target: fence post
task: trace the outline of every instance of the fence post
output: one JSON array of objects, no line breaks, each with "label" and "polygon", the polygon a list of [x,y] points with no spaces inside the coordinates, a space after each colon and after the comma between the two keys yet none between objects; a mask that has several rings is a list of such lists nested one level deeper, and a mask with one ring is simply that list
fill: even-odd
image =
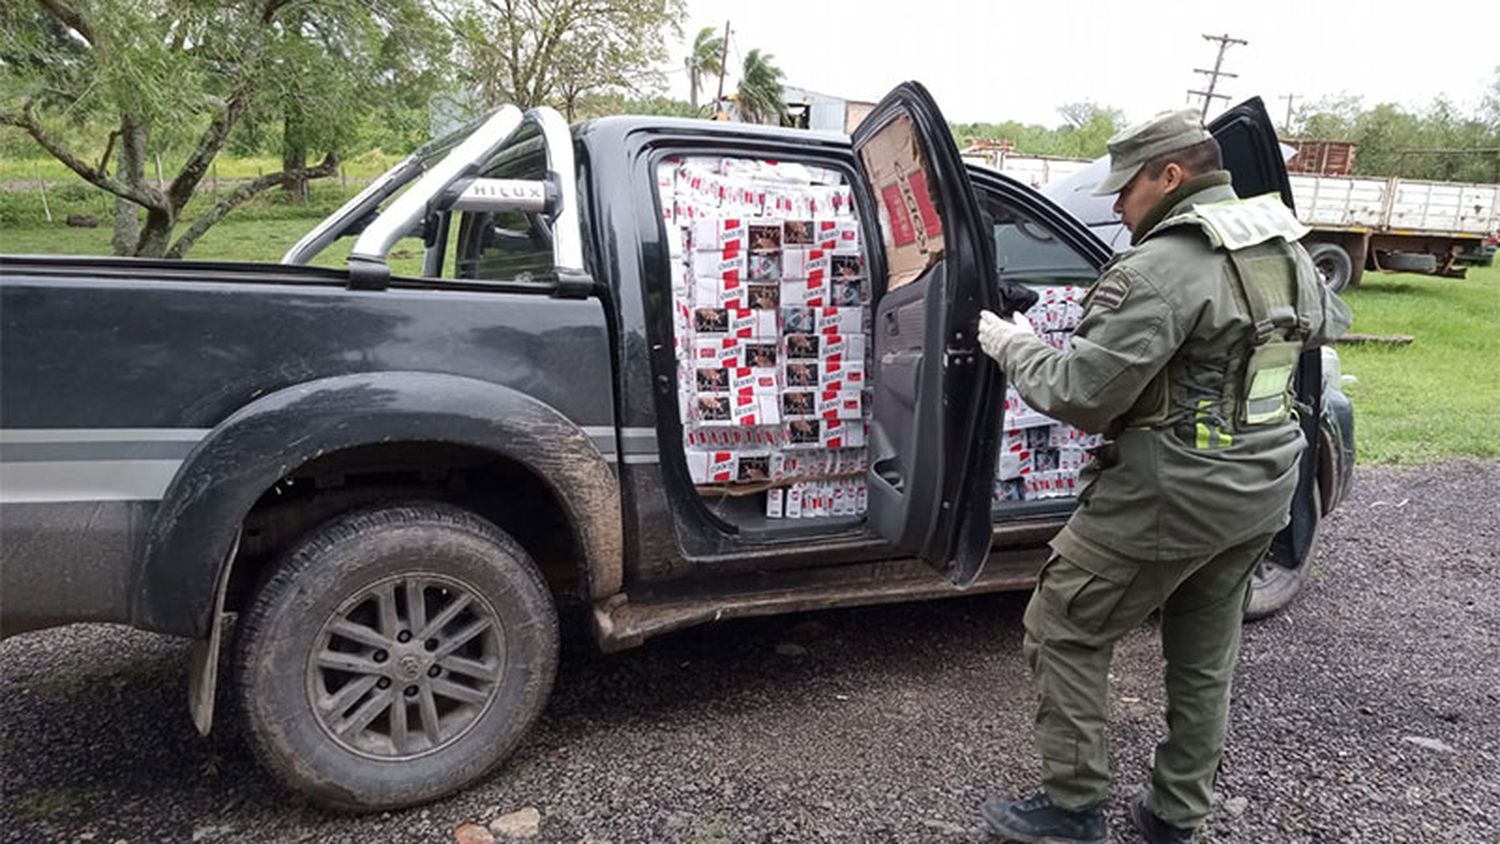
[{"label": "fence post", "polygon": [[34,162],[34,168],[36,175],[39,188],[45,216],[48,223],[53,223],[53,218],[50,209],[46,194],[46,186],[40,170],[39,163]]}]

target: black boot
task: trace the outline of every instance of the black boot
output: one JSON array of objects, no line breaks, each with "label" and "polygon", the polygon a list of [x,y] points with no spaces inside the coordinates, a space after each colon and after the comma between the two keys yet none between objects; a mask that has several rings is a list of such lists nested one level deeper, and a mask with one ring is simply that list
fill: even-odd
[{"label": "black boot", "polygon": [[1147,802],[1147,792],[1143,790],[1131,801],[1130,814],[1135,826],[1149,844],[1191,844],[1195,839],[1195,831],[1191,828],[1174,826],[1162,820],[1151,811]]},{"label": "black boot", "polygon": [[1099,805],[1076,811],[1055,807],[1044,792],[1029,798],[1011,801],[991,797],[982,804],[981,813],[987,824],[995,831],[1011,840],[1031,844],[1106,844],[1108,838],[1103,811]]}]

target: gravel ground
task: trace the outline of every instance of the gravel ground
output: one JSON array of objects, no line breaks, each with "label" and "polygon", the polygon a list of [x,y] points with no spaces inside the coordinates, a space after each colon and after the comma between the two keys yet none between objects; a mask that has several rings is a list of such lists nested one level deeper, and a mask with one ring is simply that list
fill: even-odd
[{"label": "gravel ground", "polygon": [[[232,725],[200,741],[185,714],[185,644],[114,627],[82,626],[13,638],[0,646],[1,833],[6,841],[452,841],[454,827],[532,806],[541,812],[541,841],[722,841],[777,840],[984,841],[975,808],[986,794],[1032,789],[1037,771],[1028,739],[1033,697],[1020,652],[1022,596],[1010,595],[739,622],[683,632],[615,656],[594,655],[583,640],[569,642],[553,699],[538,729],[499,774],[462,795],[413,811],[352,818],[325,814],[287,797],[250,761],[244,738]],[[1361,470],[1353,498],[1328,520],[1316,578],[1289,612],[1247,630],[1219,811],[1204,836],[1210,841],[1500,841],[1500,465],[1463,462],[1400,470]],[[1122,796],[1142,780],[1163,720],[1157,635],[1148,625],[1119,647],[1112,694],[1112,746]],[[1133,841],[1120,796],[1109,811],[1120,841]]]}]

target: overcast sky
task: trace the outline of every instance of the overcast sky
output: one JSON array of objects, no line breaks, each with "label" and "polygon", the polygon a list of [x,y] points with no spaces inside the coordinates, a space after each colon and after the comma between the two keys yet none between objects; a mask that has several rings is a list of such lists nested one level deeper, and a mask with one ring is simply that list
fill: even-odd
[{"label": "overcast sky", "polygon": [[[1500,3],[1475,0],[1431,0],[1403,4],[1329,0],[1282,0],[1087,2],[1072,0],[985,3],[948,0],[868,0],[690,0],[686,42],[702,27],[732,22],[730,74],[748,49],[757,47],[774,55],[787,84],[853,99],[875,100],[900,81],[916,78],[927,86],[948,118],[960,122],[1014,119],[1051,126],[1061,123],[1056,108],[1083,99],[1123,109],[1131,122],[1186,103],[1186,89],[1201,88],[1207,78],[1193,68],[1212,69],[1218,45],[1200,36],[1225,33],[1250,42],[1228,48],[1222,69],[1240,76],[1221,79],[1219,89],[1236,100],[1259,93],[1279,123],[1286,111],[1285,94],[1295,93],[1299,104],[1342,93],[1363,95],[1366,106],[1388,101],[1420,109],[1442,92],[1467,112],[1474,110],[1500,62]],[[675,64],[667,76],[673,95],[686,100],[685,43],[672,49]]]}]

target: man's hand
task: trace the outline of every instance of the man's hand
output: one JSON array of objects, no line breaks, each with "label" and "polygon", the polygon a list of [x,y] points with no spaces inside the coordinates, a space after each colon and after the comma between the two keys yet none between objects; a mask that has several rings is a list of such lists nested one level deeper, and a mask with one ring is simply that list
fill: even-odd
[{"label": "man's hand", "polygon": [[1024,314],[1018,311],[1013,314],[1012,318],[1008,321],[988,310],[981,310],[978,334],[980,344],[985,354],[998,361],[1004,346],[1010,338],[1019,334],[1034,334],[1033,326]]}]

